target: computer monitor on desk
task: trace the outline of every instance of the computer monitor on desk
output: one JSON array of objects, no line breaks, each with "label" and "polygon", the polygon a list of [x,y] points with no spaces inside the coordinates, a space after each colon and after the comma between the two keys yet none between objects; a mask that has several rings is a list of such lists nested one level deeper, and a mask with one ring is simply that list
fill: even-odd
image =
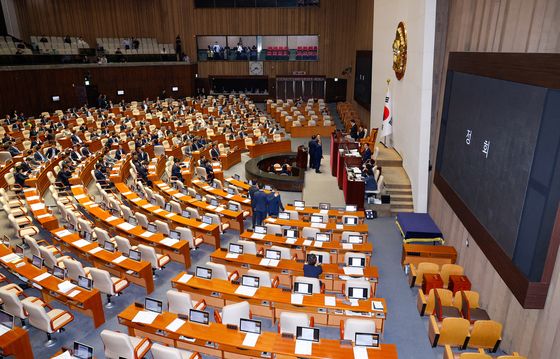
[{"label": "computer monitor on desk", "polygon": [[298,233],[297,229],[286,228],[288,229],[284,229],[284,237],[289,238],[296,238],[298,237]]},{"label": "computer monitor on desk", "polygon": [[177,240],[180,240],[181,236],[180,232],[176,230],[170,230],[169,238]]},{"label": "computer monitor on desk", "polygon": [[135,250],[131,249],[129,251],[129,258],[132,260],[137,261],[141,261],[141,252],[139,250]]},{"label": "computer monitor on desk", "polygon": [[262,226],[255,226],[254,229],[254,233],[261,234],[266,234],[267,232],[267,231],[266,227]]},{"label": "computer monitor on desk", "polygon": [[243,254],[243,246],[239,244],[234,243],[230,243],[229,246],[229,250],[227,250],[231,253],[238,254]]},{"label": "computer monitor on desk", "polygon": [[330,242],[331,238],[331,234],[330,233],[320,232],[318,233],[316,233],[315,240],[318,242]]},{"label": "computer monitor on desk", "polygon": [[148,229],[148,231],[153,233],[157,233],[157,228],[156,224],[152,223],[148,223],[147,231]]},{"label": "computer monitor on desk", "polygon": [[280,260],[281,258],[281,252],[277,250],[267,249],[266,248],[265,254],[265,258],[275,260]]},{"label": "computer monitor on desk", "polygon": [[319,209],[324,210],[330,210],[331,205],[329,204],[331,203],[319,203]]},{"label": "computer monitor on desk", "polygon": [[243,275],[241,279],[241,285],[250,287],[257,288],[259,287],[259,277],[247,275]]},{"label": "computer monitor on desk", "polygon": [[290,218],[290,214],[286,212],[281,212],[278,214],[278,218],[280,219],[289,220]]},{"label": "computer monitor on desk", "polygon": [[64,280],[66,276],[66,269],[63,268],[55,265],[53,268],[53,276],[59,279]]},{"label": "computer monitor on desk", "polygon": [[157,313],[161,314],[163,310],[163,305],[162,301],[147,297],[146,299],[145,297],[145,304],[144,306],[146,310]]},{"label": "computer monitor on desk", "polygon": [[34,255],[33,254],[32,261],[32,265],[39,269],[42,269],[43,265],[43,259],[38,256]]},{"label": "computer monitor on desk", "polygon": [[356,212],[357,210],[357,206],[355,205],[346,205],[345,207],[345,211],[348,212]]},{"label": "computer monitor on desk", "polygon": [[369,292],[367,288],[355,287],[349,287],[348,290],[348,298],[351,299],[355,299],[364,300],[369,298],[368,292]]},{"label": "computer monitor on desk", "polygon": [[195,276],[199,278],[205,279],[209,279],[208,280],[212,278],[212,270],[209,268],[197,266],[195,272]]},{"label": "computer monitor on desk", "polygon": [[303,327],[298,326],[297,328],[296,326],[296,339],[299,340],[303,340],[307,341],[318,342],[320,337],[319,334],[319,328]]},{"label": "computer monitor on desk", "polygon": [[361,235],[349,235],[348,238],[348,243],[355,244],[362,244],[363,242],[363,236]]},{"label": "computer monitor on desk", "polygon": [[378,348],[380,343],[379,338],[379,334],[373,333],[357,333],[359,332],[355,333],[355,345],[358,346],[371,347]]},{"label": "computer monitor on desk", "polygon": [[192,309],[190,309],[189,314],[189,320],[192,322],[200,324],[208,325],[209,321],[209,314],[208,312]]},{"label": "computer monitor on desk", "polygon": [[357,217],[345,217],[344,220],[344,225],[357,225],[358,220]]},{"label": "computer monitor on desk", "polygon": [[311,218],[311,223],[323,223],[323,216],[317,215],[312,215]]},{"label": "computer monitor on desk", "polygon": [[73,348],[72,357],[78,359],[93,359],[93,355],[94,351],[93,347],[77,342],[74,342]]},{"label": "computer monitor on desk", "polygon": [[0,326],[4,327],[0,329],[0,330],[5,331],[7,331],[13,329],[14,323],[14,316],[10,314],[3,310],[0,310]]},{"label": "computer monitor on desk", "polygon": [[305,203],[306,202],[297,200],[295,201],[294,202],[294,207],[298,208],[302,208],[305,207]]},{"label": "computer monitor on desk", "polygon": [[308,295],[310,295],[314,292],[312,291],[313,287],[311,283],[295,282],[294,285],[294,293]]},{"label": "computer monitor on desk", "polygon": [[348,265],[351,267],[361,267],[361,268],[365,267],[365,258],[361,257],[350,257],[348,261]]},{"label": "computer monitor on desk", "polygon": [[83,276],[80,275],[78,278],[78,286],[83,289],[88,290],[92,290],[93,286],[93,280],[87,277]]},{"label": "computer monitor on desk", "polygon": [[242,332],[258,334],[261,334],[262,323],[259,321],[240,318],[240,323],[239,330]]}]

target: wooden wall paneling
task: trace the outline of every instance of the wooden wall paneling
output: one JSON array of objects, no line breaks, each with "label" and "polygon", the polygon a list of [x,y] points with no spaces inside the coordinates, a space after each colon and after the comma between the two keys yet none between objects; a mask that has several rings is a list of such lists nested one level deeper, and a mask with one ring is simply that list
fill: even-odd
[{"label": "wooden wall paneling", "polygon": [[[466,229],[458,222],[460,226],[454,226],[458,219],[439,191],[433,185],[430,191],[429,212],[443,232],[449,243],[455,246],[459,253],[459,259],[473,283],[473,288],[481,293],[482,306],[487,306],[491,317],[501,321],[504,325],[504,331],[502,348],[507,351],[517,351],[531,358],[554,358],[560,350],[560,265],[555,266],[545,308],[541,310],[529,310],[523,309],[485,257],[469,234],[470,244],[468,248],[464,243]],[[444,45],[436,41],[436,52],[443,51],[446,59],[440,64],[436,63],[434,72],[445,74],[447,69],[447,53],[455,51],[498,52],[535,52],[556,53],[560,52],[560,3],[555,0],[482,0],[472,1],[448,0],[438,2],[438,6],[449,6],[448,24],[446,28],[436,30],[446,32],[447,38]],[[438,90],[434,92],[436,113],[432,136],[432,164],[436,157],[443,94],[445,87],[445,76],[443,76]]]}]

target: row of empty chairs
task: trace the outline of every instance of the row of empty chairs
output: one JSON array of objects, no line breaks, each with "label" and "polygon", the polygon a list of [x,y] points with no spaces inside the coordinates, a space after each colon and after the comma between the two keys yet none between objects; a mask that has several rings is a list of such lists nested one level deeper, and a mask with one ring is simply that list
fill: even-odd
[{"label": "row of empty chairs", "polygon": [[106,53],[114,54],[118,48],[124,54],[151,54],[174,53],[174,45],[170,43],[158,43],[157,39],[153,38],[138,38],[139,45],[137,49],[133,48],[132,42],[129,38],[130,49],[126,49],[124,45],[125,41],[125,38],[97,38],[96,40],[98,47],[103,47]]}]

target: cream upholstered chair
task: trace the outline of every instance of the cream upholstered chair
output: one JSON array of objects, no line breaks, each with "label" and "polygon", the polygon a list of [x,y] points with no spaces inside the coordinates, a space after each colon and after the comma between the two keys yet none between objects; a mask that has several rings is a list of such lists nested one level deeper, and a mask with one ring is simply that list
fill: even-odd
[{"label": "cream upholstered chair", "polygon": [[241,302],[227,305],[223,306],[221,313],[217,310],[214,311],[214,315],[216,323],[221,323],[227,325],[229,324],[239,326],[240,319],[251,319],[252,315],[250,311],[250,304],[246,301]]},{"label": "cream upholstered chair", "polygon": [[357,236],[362,235],[358,232],[348,231],[343,231],[341,237],[341,241],[344,242],[348,242],[350,236]]},{"label": "cream upholstered chair", "polygon": [[182,350],[175,348],[162,345],[158,343],[154,343],[151,347],[151,352],[154,359],[202,359],[199,353]]},{"label": "cream upholstered chair", "polygon": [[180,238],[181,240],[185,240],[189,242],[189,245],[190,249],[196,249],[203,243],[204,239],[201,237],[194,237],[191,229],[190,228],[182,227],[176,227],[175,230],[179,232],[181,237]]},{"label": "cream upholstered chair", "polygon": [[110,359],[128,358],[133,359],[138,359],[142,358],[147,354],[151,347],[151,342],[146,338],[141,338],[130,336],[126,334],[105,329],[101,333],[101,338],[103,342],[105,350],[105,356]]},{"label": "cream upholstered chair", "polygon": [[372,295],[371,283],[369,281],[362,278],[358,278],[356,279],[350,279],[346,280],[343,284],[344,293],[347,298],[349,298],[349,292],[350,288],[359,288],[367,290],[367,296],[369,299]]},{"label": "cream upholstered chair", "polygon": [[375,333],[376,326],[374,320],[368,319],[349,318],[340,321],[340,340],[348,340],[355,341],[355,333]]},{"label": "cream upholstered chair", "polygon": [[[279,251],[281,254],[281,259],[290,260],[295,258],[292,256],[290,248],[279,246],[274,245],[269,248],[272,250]],[[297,256],[295,256],[296,260],[297,258]]]},{"label": "cream upholstered chair", "polygon": [[[38,329],[45,332],[47,335],[48,340],[45,344],[45,346],[50,347],[55,345],[56,341],[52,336],[52,333],[60,331],[69,323],[73,321],[74,317],[71,312],[59,309],[53,309],[48,306],[45,307],[37,302],[23,302],[24,309],[28,314],[29,324]],[[51,309],[47,312],[46,308]]]},{"label": "cream upholstered chair", "polygon": [[138,225],[142,226],[143,228],[147,228],[149,222],[147,218],[144,214],[137,212],[134,215],[137,221]]},{"label": "cream upholstered chair", "polygon": [[62,263],[63,261],[64,266],[67,270],[67,275],[72,281],[77,282],[80,276],[88,277],[91,268],[88,267],[84,268],[81,262],[72,258],[68,257],[67,258],[63,258]]},{"label": "cream upholstered chair", "polygon": [[170,257],[166,255],[156,253],[155,249],[153,247],[141,244],[139,244],[138,249],[141,253],[141,258],[151,263],[152,269],[155,276],[155,271],[163,269],[166,264],[170,262]]},{"label": "cream upholstered chair", "polygon": [[114,277],[110,275],[108,271],[96,268],[90,268],[90,275],[93,281],[93,286],[103,293],[107,295],[107,301],[106,308],[112,308],[111,297],[120,295],[123,290],[128,287],[129,283],[126,279]]},{"label": "cream upholstered chair", "polygon": [[155,220],[154,223],[156,224],[157,230],[158,232],[163,234],[167,236],[169,236],[170,232],[169,226],[167,223],[160,220]]},{"label": "cream upholstered chair", "polygon": [[[26,327],[25,319],[27,319],[28,315],[24,309],[23,303],[36,303],[44,306],[44,302],[39,298],[31,296],[20,299],[17,290],[22,288],[8,288],[4,287],[0,288],[0,304],[2,302],[3,310],[12,315],[16,317],[20,318],[23,327]],[[22,289],[21,294],[25,295]]]},{"label": "cream upholstered chair", "polygon": [[40,257],[41,257],[40,247],[44,247],[50,251],[54,252],[55,254],[59,254],[59,250],[54,246],[49,244],[45,240],[41,240],[37,241],[35,238],[28,235],[24,235],[23,242],[28,245],[30,257],[34,255]]},{"label": "cream upholstered chair", "polygon": [[95,227],[94,230],[95,235],[97,239],[99,246],[103,247],[105,242],[106,241],[113,242],[114,244],[114,240],[112,239],[107,231],[101,228],[97,227]]},{"label": "cream upholstered chair", "polygon": [[214,213],[206,213],[205,215],[211,218],[212,218],[212,224],[218,225],[220,229],[220,233],[222,233],[230,227],[229,223],[223,223],[221,220],[220,216]]},{"label": "cream upholstered chair", "polygon": [[243,248],[243,253],[246,254],[255,255],[257,254],[257,250],[256,243],[248,240],[241,240],[241,239],[237,241],[236,244],[241,245]]},{"label": "cream upholstered chair", "polygon": [[166,294],[168,302],[168,311],[172,313],[184,315],[188,316],[190,309],[204,310],[206,307],[206,303],[204,299],[197,303],[193,303],[191,296],[187,293],[181,292],[174,290],[167,290]]},{"label": "cream upholstered chair", "polygon": [[279,282],[279,278],[277,275],[272,281],[271,279],[270,272],[261,270],[252,269],[248,269],[247,271],[247,275],[252,276],[259,278],[259,286],[262,287],[272,287],[274,288],[278,286]]},{"label": "cream upholstered chair", "polygon": [[301,276],[298,276],[294,278],[294,283],[304,283],[311,284],[312,286],[312,293],[320,293],[324,292],[323,288],[319,279],[318,278],[314,278]]},{"label": "cream upholstered chair", "polygon": [[63,256],[57,257],[54,254],[58,252],[54,252],[48,248],[40,245],[39,249],[41,256],[41,257],[44,261],[44,263],[47,267],[47,268],[51,269],[55,266],[65,267],[64,266],[63,260],[71,257],[67,256]]},{"label": "cream upholstered chair", "polygon": [[304,227],[301,233],[302,237],[305,238],[312,238],[314,241],[316,234],[320,232],[320,229],[318,228],[308,227]]},{"label": "cream upholstered chair", "polygon": [[129,253],[131,249],[137,249],[137,247],[131,245],[129,240],[126,238],[116,235],[118,236],[113,237],[113,238],[116,243],[118,251],[124,254],[125,254]]},{"label": "cream upholstered chair", "polygon": [[310,318],[307,313],[291,312],[282,311],[280,315],[278,327],[278,332],[282,334],[285,333],[295,335],[297,327],[314,327],[314,318],[311,316]]},{"label": "cream upholstered chair", "polygon": [[265,226],[267,230],[267,234],[271,234],[274,235],[278,234],[282,234],[282,227],[279,225],[270,223],[266,223]]},{"label": "cream upholstered chair", "polygon": [[208,262],[204,265],[212,270],[212,279],[217,278],[215,279],[220,279],[228,281],[234,280],[239,278],[239,273],[236,271],[229,273],[228,273],[225,265],[220,263]]},{"label": "cream upholstered chair", "polygon": [[200,216],[198,210],[194,208],[188,207],[185,210],[190,214],[190,218],[195,219],[200,219]]}]

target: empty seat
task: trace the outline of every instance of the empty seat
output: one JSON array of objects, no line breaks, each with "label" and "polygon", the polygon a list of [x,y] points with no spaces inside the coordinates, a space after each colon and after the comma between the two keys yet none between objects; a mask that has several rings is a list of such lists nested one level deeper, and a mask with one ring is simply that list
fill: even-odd
[{"label": "empty seat", "polygon": [[103,293],[106,294],[108,301],[106,305],[107,308],[112,308],[111,297],[120,295],[123,290],[128,287],[129,283],[126,279],[114,277],[110,275],[108,271],[96,268],[90,268],[90,275],[93,280],[93,286]]},{"label": "empty seat", "polygon": [[469,326],[470,324],[468,320],[461,318],[445,318],[442,322],[437,322],[436,317],[431,314],[429,322],[429,337],[432,347],[441,346],[446,344],[455,347],[464,348],[469,335]]},{"label": "empty seat", "polygon": [[[45,307],[37,301],[35,302],[23,302],[24,309],[28,314],[29,324],[38,329],[46,333],[48,339],[44,346],[50,347],[56,344],[56,340],[52,337],[52,333],[62,331],[64,327],[74,319],[74,317],[70,312],[59,309],[54,309],[47,305]],[[49,308],[48,313],[46,308]]]},{"label": "empty seat", "polygon": [[348,318],[340,322],[340,340],[349,340],[354,341],[356,333],[375,333],[376,326],[374,320],[368,319]]},{"label": "empty seat", "polygon": [[204,299],[197,303],[193,303],[191,296],[187,293],[181,292],[174,290],[167,290],[166,294],[168,302],[168,311],[172,313],[184,315],[188,316],[190,309],[204,310],[206,307],[206,303]]},{"label": "empty seat", "polygon": [[103,342],[105,350],[105,356],[111,359],[128,358],[133,359],[142,358],[147,354],[151,347],[151,342],[146,338],[141,338],[135,337],[122,333],[105,329],[101,333],[101,338]]},{"label": "empty seat", "polygon": [[157,253],[153,247],[141,244],[139,244],[138,249],[141,253],[141,258],[151,263],[152,268],[155,276],[155,271],[163,269],[166,264],[170,262],[170,257],[166,255]]},{"label": "empty seat", "polygon": [[314,327],[314,321],[313,317],[310,318],[307,313],[286,312],[284,311],[280,313],[278,328],[278,332],[282,334],[285,333],[295,335],[297,327]]},{"label": "empty seat", "polygon": [[221,323],[227,325],[229,324],[239,326],[240,319],[251,319],[252,317],[250,310],[250,306],[248,302],[244,301],[242,302],[226,305],[223,307],[221,313],[217,310],[214,311],[214,315],[216,323]]},{"label": "empty seat", "polygon": [[202,359],[199,353],[182,350],[175,348],[162,345],[158,343],[154,343],[151,347],[150,352],[152,353],[153,359]]},{"label": "empty seat", "polygon": [[294,278],[294,283],[298,282],[299,283],[304,283],[311,284],[312,286],[312,293],[323,293],[324,291],[324,284],[321,283],[319,279],[315,278],[305,277],[302,276],[298,276]]}]

